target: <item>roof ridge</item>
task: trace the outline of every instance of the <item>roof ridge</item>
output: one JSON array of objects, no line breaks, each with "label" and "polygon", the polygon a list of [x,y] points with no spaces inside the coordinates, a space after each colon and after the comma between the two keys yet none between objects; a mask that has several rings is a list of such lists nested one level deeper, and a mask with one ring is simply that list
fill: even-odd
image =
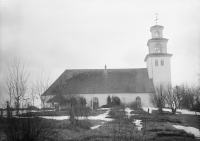
[{"label": "roof ridge", "polygon": [[[147,69],[145,68],[108,68],[110,69],[107,68],[106,70],[122,70],[133,69],[131,70],[140,69]],[[73,71],[78,70],[104,70],[106,69],[65,69],[65,71],[69,70]]]}]

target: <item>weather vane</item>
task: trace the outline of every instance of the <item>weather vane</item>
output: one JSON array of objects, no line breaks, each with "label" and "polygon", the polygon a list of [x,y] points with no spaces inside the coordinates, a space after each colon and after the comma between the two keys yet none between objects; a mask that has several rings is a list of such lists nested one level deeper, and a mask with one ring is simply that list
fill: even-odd
[{"label": "weather vane", "polygon": [[155,22],[156,20],[156,26],[157,24],[158,18],[157,17],[158,13],[156,13],[156,18]]}]

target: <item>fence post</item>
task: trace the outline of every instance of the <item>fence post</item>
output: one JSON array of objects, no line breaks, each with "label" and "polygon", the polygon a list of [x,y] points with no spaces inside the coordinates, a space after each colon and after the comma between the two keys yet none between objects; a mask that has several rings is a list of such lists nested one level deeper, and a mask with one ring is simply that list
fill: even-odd
[{"label": "fence post", "polygon": [[1,109],[1,117],[3,117],[3,109]]},{"label": "fence post", "polygon": [[8,101],[6,102],[7,104],[7,118],[10,118],[10,106]]}]

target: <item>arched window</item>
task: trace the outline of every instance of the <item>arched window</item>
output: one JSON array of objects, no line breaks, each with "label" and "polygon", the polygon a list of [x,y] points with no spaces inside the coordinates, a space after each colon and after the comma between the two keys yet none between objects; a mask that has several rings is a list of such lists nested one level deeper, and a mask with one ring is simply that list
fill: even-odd
[{"label": "arched window", "polygon": [[158,60],[156,58],[155,62],[155,66],[158,66]]},{"label": "arched window", "polygon": [[93,100],[93,104],[92,105],[93,109],[95,109],[99,108],[99,101],[97,97],[94,97]]},{"label": "arched window", "polygon": [[164,60],[162,58],[161,62],[161,66],[164,66]]},{"label": "arched window", "polygon": [[93,100],[93,102],[98,102],[98,98],[96,97],[94,97]]},{"label": "arched window", "polygon": [[140,101],[141,103],[141,99],[138,95],[136,98],[136,101]]},{"label": "arched window", "polygon": [[159,37],[159,31],[156,31],[155,34],[156,37]]},{"label": "arched window", "polygon": [[140,109],[141,107],[141,99],[138,95],[136,98],[136,102],[137,106],[136,109]]}]

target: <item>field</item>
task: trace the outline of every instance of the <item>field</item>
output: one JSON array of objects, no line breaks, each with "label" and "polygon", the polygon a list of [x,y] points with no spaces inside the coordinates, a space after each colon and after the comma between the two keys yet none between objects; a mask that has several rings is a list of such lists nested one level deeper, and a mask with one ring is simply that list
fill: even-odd
[{"label": "field", "polygon": [[[54,115],[49,118],[40,117],[39,119],[43,122],[48,123],[49,127],[48,128],[51,132],[50,136],[45,140],[68,141],[74,141],[78,140],[83,141],[136,141],[140,141],[144,140],[151,141],[170,141],[172,140],[177,141],[181,140],[190,141],[199,141],[193,134],[188,133],[183,130],[176,129],[173,125],[191,126],[199,129],[199,122],[200,116],[195,115],[181,114],[172,115],[169,111],[159,115],[158,111],[154,110],[150,114],[143,110],[135,110],[133,111],[128,108],[125,110],[117,108],[109,109],[95,110],[91,111],[87,118],[78,118],[75,123],[72,124],[68,118],[60,120],[55,120],[58,116],[54,113],[49,114]],[[26,123],[29,118],[23,118],[19,121],[18,119],[14,118],[12,124],[17,124],[21,122]],[[2,118],[1,121],[2,124],[1,129],[3,129],[7,119]],[[56,113],[60,116],[61,114],[67,118],[67,113]],[[44,114],[47,116],[47,113]],[[35,118],[31,118],[32,120]]]}]

